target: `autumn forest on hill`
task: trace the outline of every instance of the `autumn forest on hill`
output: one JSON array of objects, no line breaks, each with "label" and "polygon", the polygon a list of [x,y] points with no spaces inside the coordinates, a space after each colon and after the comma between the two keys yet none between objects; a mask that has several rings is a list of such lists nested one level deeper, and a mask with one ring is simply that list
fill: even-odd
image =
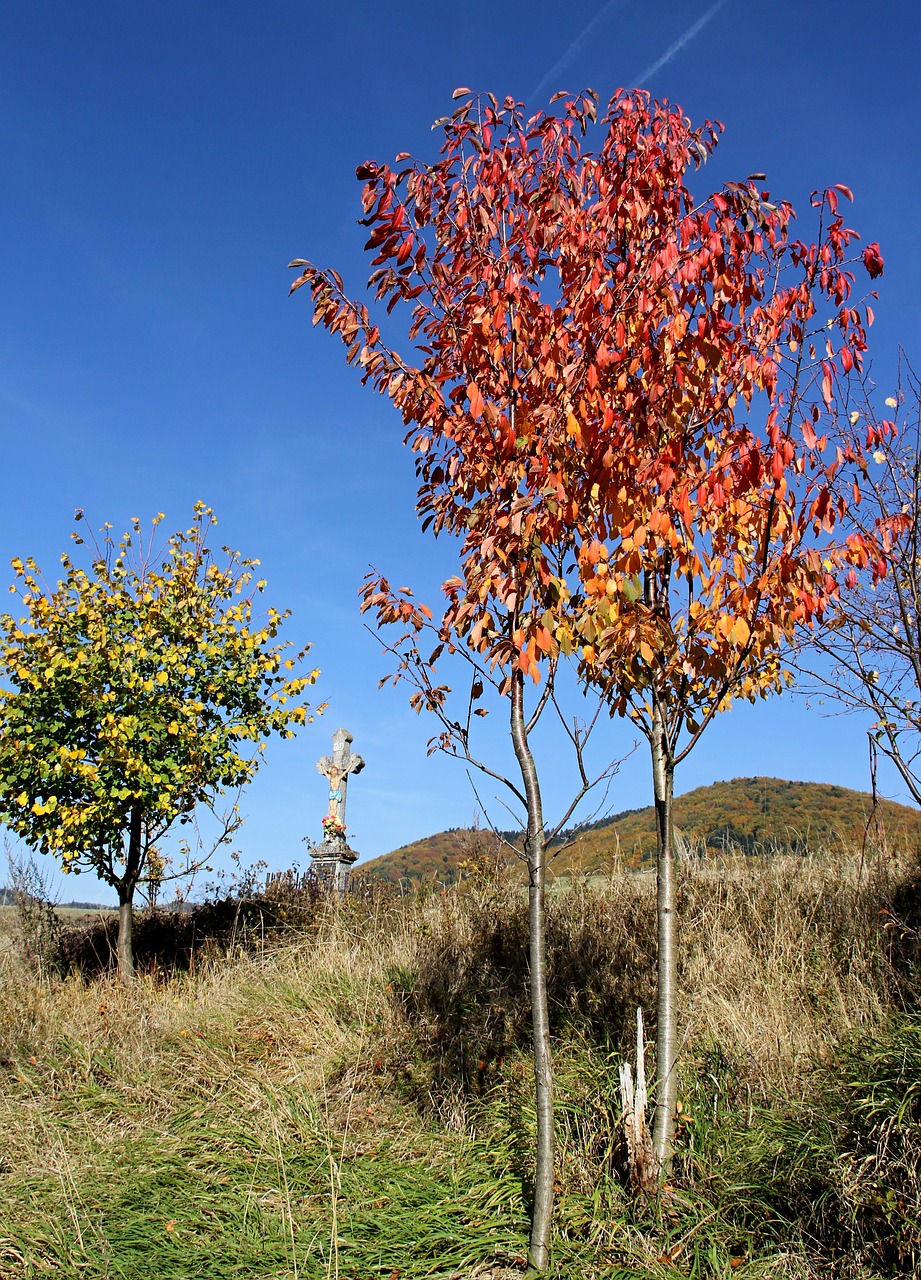
[{"label": "autumn forest on hill", "polygon": [[[764,778],[744,778],[700,788],[675,798],[676,835],[687,844],[687,856],[708,858],[723,855],[767,856],[771,854],[832,852],[860,847],[868,838],[877,843],[881,834],[898,850],[911,850],[921,838],[921,817],[918,810],[882,799],[874,806],[872,796],[835,786]],[[482,857],[486,849],[513,865],[521,843],[521,833],[458,829],[442,832],[360,865],[355,874],[396,883],[403,879],[452,883],[472,858]],[[583,827],[561,833],[551,855],[550,868],[553,875],[587,872],[605,873],[620,863],[633,867],[651,866],[656,844],[654,809],[649,806],[615,814]]]}]

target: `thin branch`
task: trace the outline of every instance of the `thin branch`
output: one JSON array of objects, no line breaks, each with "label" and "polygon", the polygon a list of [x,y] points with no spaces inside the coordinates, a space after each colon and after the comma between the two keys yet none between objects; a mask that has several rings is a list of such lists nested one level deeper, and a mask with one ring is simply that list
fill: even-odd
[{"label": "thin branch", "polygon": [[[499,842],[506,847],[520,860],[526,861],[526,853],[507,840],[505,836],[495,825],[490,817],[489,813],[478,792],[472,777],[468,771],[467,776],[472,790],[482,813],[490,829]],[[496,800],[509,814],[517,825],[524,831],[526,825],[502,799],[497,796]]]},{"label": "thin branch", "polygon": [[525,727],[525,732],[529,735],[539,721],[541,717],[549,699],[556,700],[553,693],[558,660],[552,656],[548,665],[547,677],[536,707]]}]

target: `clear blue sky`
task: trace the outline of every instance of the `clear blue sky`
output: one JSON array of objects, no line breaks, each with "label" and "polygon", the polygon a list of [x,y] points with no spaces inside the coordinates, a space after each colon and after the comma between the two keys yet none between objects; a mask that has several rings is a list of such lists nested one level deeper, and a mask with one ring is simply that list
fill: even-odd
[{"label": "clear blue sky", "polygon": [[[844,181],[857,195],[852,222],[866,240],[880,240],[886,261],[872,341],[878,381],[891,380],[899,342],[920,362],[918,260],[921,10],[894,0],[869,5],[805,0],[784,9],[668,0],[653,6],[613,0],[594,9],[546,3],[485,8],[416,2],[320,6],[296,0],[132,3],[31,0],[2,6],[0,38],[0,408],[3,426],[0,581],[11,556],[31,554],[53,573],[79,505],[98,524],[166,512],[168,528],[184,527],[198,497],[215,507],[226,542],[262,560],[272,603],[293,609],[292,637],[312,639],[328,713],[292,743],[275,746],[244,803],[243,855],[281,867],[303,856],[302,835],[318,837],[326,786],[313,767],[338,725],[349,727],[368,766],[350,788],[348,820],[354,846],[368,857],[474,816],[475,801],[462,768],[424,753],[432,725],[408,711],[404,692],[376,688],[388,666],[358,617],[357,591],[369,562],[426,593],[452,570],[451,547],[431,544],[415,524],[413,469],[398,417],[345,367],[337,340],[310,328],[307,298],[286,298],[291,257],[338,267],[355,293],[367,277],[354,166],[365,159],[435,152],[430,122],[447,111],[459,83],[542,106],[557,88],[595,87],[605,101],[618,86],[636,83],[681,105],[696,123],[709,116],[726,123],[724,140],[705,174],[710,184],[764,170],[770,190],[805,211],[811,189]],[[730,776],[759,774],[867,787],[866,740],[857,720],[822,718],[787,696],[771,704],[732,712],[711,730],[679,773],[679,791]],[[648,802],[648,762],[638,750],[610,789],[614,811]],[[549,743],[543,772],[551,818],[569,790],[562,758]],[[597,756],[622,756],[632,740],[620,726],[605,726]],[[493,731],[482,750],[502,756],[501,735]]]}]

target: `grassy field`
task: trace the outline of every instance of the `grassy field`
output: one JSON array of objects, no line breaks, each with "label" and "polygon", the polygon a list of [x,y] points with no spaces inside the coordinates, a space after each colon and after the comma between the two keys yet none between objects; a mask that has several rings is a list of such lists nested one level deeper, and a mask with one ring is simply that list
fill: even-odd
[{"label": "grassy field", "polygon": [[[101,916],[116,914],[116,908],[67,906],[55,905],[54,910],[63,923],[68,926],[82,925]],[[9,934],[15,927],[17,919],[17,907],[10,905],[0,905],[0,933]]]},{"label": "grassy field", "polygon": [[[532,1108],[529,1083],[524,902],[518,886],[483,877],[441,895],[317,910],[298,935],[199,964],[195,975],[144,977],[129,991],[105,981],[37,980],[13,947],[0,954],[2,1114],[0,1276],[145,1279],[485,1277],[508,1280],[523,1273],[529,1202]],[[637,1004],[653,1009],[654,891],[648,880],[622,875],[556,892],[551,902],[552,993],[558,1074],[557,1224],[551,1272],[566,1277],[908,1277],[921,1266],[921,1046],[917,871],[880,858],[853,859],[769,859],[686,868],[682,891],[683,989],[682,1106],[675,1174],[658,1204],[636,1204],[624,1187],[617,1071],[631,1039]]]}]

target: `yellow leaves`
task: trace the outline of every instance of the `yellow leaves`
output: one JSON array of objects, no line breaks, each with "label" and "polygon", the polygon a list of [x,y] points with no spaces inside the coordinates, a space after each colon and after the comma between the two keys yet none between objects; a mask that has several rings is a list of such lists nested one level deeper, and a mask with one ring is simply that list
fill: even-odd
[{"label": "yellow leaves", "polygon": [[561,653],[565,656],[571,655],[574,651],[576,646],[572,629],[567,623],[561,623],[554,628],[554,634]]},{"label": "yellow leaves", "polygon": [[730,633],[730,641],[740,648],[744,648],[748,644],[751,634],[751,629],[746,618],[740,615],[735,621]]},{"label": "yellow leaves", "polygon": [[751,629],[748,621],[743,615],[721,614],[717,620],[714,630],[717,636],[738,648],[744,648],[749,642],[751,634]]},{"label": "yellow leaves", "polygon": [[[28,616],[17,626],[11,618],[0,619],[0,664],[9,684],[19,684],[0,698],[0,769],[14,762],[17,793],[6,798],[6,819],[19,834],[38,839],[70,869],[89,864],[105,876],[114,849],[122,848],[126,806],[139,801],[168,822],[188,810],[189,796],[205,796],[246,782],[255,770],[250,744],[308,719],[302,691],[316,680],[318,672],[295,679],[279,674],[283,645],[273,643],[286,614],[267,609],[268,625],[250,633],[251,601],[234,601],[234,592],[249,582],[251,563],[229,551],[229,569],[217,570],[203,542],[207,512],[203,507],[200,524],[171,538],[157,574],[139,563],[140,544],[129,537],[117,545],[107,536],[88,573],[64,559],[64,580],[49,591],[39,573],[22,604]],[[249,708],[233,717],[226,711],[245,702]],[[79,724],[80,746],[74,746],[73,723]],[[307,650],[286,662],[289,673]],[[235,691],[247,687],[245,700]]]}]

